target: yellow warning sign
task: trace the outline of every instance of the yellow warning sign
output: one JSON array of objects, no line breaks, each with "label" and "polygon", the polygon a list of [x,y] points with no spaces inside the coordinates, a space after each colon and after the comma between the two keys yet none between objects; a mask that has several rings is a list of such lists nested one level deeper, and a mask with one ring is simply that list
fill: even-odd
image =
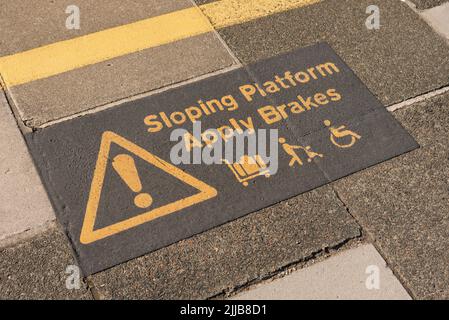
[{"label": "yellow warning sign", "polygon": [[[86,210],[80,237],[80,242],[84,244],[88,244],[124,231],[155,219],[181,210],[188,207],[212,198],[217,195],[216,189],[186,173],[175,166],[161,159],[142,148],[120,136],[107,130],[103,134]],[[109,158],[110,149],[113,142],[123,148],[133,155],[142,159],[148,163],[187,184],[199,190],[199,193],[156,208],[151,208],[153,201],[151,194],[145,193],[141,193],[142,189],[142,185],[135,164],[134,158],[127,154],[121,154],[115,157],[112,162],[112,166],[119,175],[133,192],[137,193],[134,202],[137,207],[150,210],[136,216],[96,230],[94,230],[95,223]]]}]

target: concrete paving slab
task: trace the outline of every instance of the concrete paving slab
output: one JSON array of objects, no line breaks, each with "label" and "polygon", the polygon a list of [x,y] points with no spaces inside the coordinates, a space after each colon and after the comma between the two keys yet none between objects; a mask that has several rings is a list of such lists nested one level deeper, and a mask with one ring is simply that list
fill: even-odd
[{"label": "concrete paving slab", "polygon": [[[12,247],[0,249],[0,299],[91,299],[91,295],[82,280],[78,289],[72,287],[77,285],[76,280],[69,279],[69,284],[71,289],[67,289],[66,282],[70,276],[75,276],[74,262],[65,236],[54,226],[31,240],[19,243]],[[68,270],[67,266],[72,266]]]},{"label": "concrete paving slab", "polygon": [[0,245],[2,240],[31,229],[35,229],[43,226],[47,222],[55,219],[55,215],[48,199],[44,188],[37,173],[22,136],[2,90],[0,88],[0,126],[2,129],[2,137],[0,143]]},{"label": "concrete paving slab", "polygon": [[396,111],[394,115],[417,140],[421,148],[399,158],[387,162],[344,179],[334,184],[339,196],[369,235],[376,243],[378,248],[389,265],[415,298],[423,299],[428,297],[439,298],[447,297],[449,292],[449,254],[446,248],[449,246],[448,231],[449,212],[447,207],[449,184],[449,136],[446,131],[449,120],[449,94],[445,94]]},{"label": "concrete paving slab", "polygon": [[234,221],[134,260],[89,277],[101,297],[105,298],[160,299],[205,299],[238,287],[250,281],[262,278],[290,264],[313,258],[325,248],[336,248],[351,239],[361,236],[358,226],[344,208],[337,200],[332,190],[328,187],[321,188]]},{"label": "concrete paving slab", "polygon": [[[369,88],[384,104],[389,105],[449,84],[449,46],[406,4],[400,1],[380,0],[346,0],[344,1],[327,1],[259,19],[236,26],[221,29],[219,32],[239,59],[247,63],[321,41],[327,41],[349,65]],[[376,5],[380,8],[381,30],[368,30],[365,25],[368,15],[365,9],[370,5]]]},{"label": "concrete paving slab", "polygon": [[[33,127],[122,99],[186,80],[198,76],[213,72],[232,65],[234,60],[213,31],[198,36],[145,50],[145,46],[125,55],[111,56],[103,60],[74,68],[70,67],[56,73],[51,72],[45,77],[36,72],[36,78],[10,86],[9,90],[21,118],[28,126]],[[165,1],[157,0],[147,1],[109,2],[96,6],[91,0],[81,1],[80,8],[85,20],[103,8],[100,17],[82,27],[78,33],[65,29],[65,19],[61,20],[60,8],[66,3],[61,0],[55,5],[44,0],[42,6],[46,10],[35,13],[32,24],[25,18],[14,21],[14,14],[26,5],[24,1],[8,5],[7,9],[13,13],[7,16],[6,24],[14,24],[14,30],[21,28],[22,41],[14,47],[15,41],[11,41],[13,47],[1,54],[15,53],[33,46],[47,44],[53,40],[73,39],[85,34],[106,29],[116,25],[130,23],[140,19],[152,17],[186,8],[192,8],[193,4],[187,0]],[[34,24],[41,25],[41,19],[46,23],[45,33],[39,29],[35,38],[32,31]],[[11,38],[9,28],[2,29],[7,39]],[[63,64],[71,59],[58,59]],[[80,50],[84,47],[80,45],[72,50]],[[114,10],[120,6],[119,14]],[[55,35],[46,38],[49,33]],[[84,57],[81,51],[78,56]],[[47,13],[55,11],[55,15]],[[200,11],[197,15],[202,18]],[[5,77],[6,84],[9,79]]]},{"label": "concrete paving slab", "polygon": [[421,15],[435,30],[449,41],[449,2],[437,7],[423,11]]},{"label": "concrete paving slab", "polygon": [[69,116],[122,99],[143,93],[198,76],[218,70],[231,65],[233,61],[228,53],[213,34],[207,34],[159,47],[145,50],[50,77],[13,87],[10,90],[19,111],[22,119],[28,126],[35,127],[54,120]]},{"label": "concrete paving slab", "polygon": [[325,299],[360,300],[380,300],[407,300],[411,298],[374,247],[370,244],[366,244],[337,254],[325,260],[300,270],[296,270],[282,278],[264,282],[236,295],[231,299],[238,300],[321,300]]},{"label": "concrete paving slab", "polygon": [[416,5],[417,9],[427,9],[435,7],[447,2],[447,0],[410,0],[412,3]]},{"label": "concrete paving slab", "polygon": [[[32,7],[27,0],[18,0],[7,3],[3,3],[0,9],[3,18],[0,22],[1,37],[0,56],[6,56],[57,42],[66,40],[130,23],[144,19],[191,7],[191,2],[186,0],[163,1],[157,0],[112,0],[105,2],[100,2],[92,0],[79,0],[75,2],[68,0],[34,0]],[[67,29],[66,21],[69,16],[66,12],[67,6],[76,5],[80,10],[80,29]]]},{"label": "concrete paving slab", "polygon": [[[58,220],[66,227],[84,273],[89,275],[160,248],[323,185],[329,182],[414,149],[418,145],[370,93],[326,43],[322,43],[217,76],[209,78],[153,96],[126,103],[106,111],[57,124],[27,135],[27,139],[57,212]],[[250,137],[261,140],[261,135],[270,142],[268,147],[259,143],[257,153],[260,157],[261,167],[236,166],[249,151],[240,149],[231,140],[226,147],[232,151],[232,157],[222,154],[223,143],[218,143],[214,163],[210,163],[204,158],[198,164],[173,157],[182,141],[173,137],[174,129],[182,129],[181,137],[197,130],[192,127],[194,121],[201,121],[201,132],[226,125],[234,130],[251,129]],[[273,100],[292,103],[293,107],[285,108],[285,119],[278,113],[276,122],[259,111],[272,106]],[[258,85],[271,93],[276,75],[286,75],[291,69],[289,85],[285,83],[271,96],[257,92],[255,80],[262,78]],[[194,148],[205,157],[209,148]],[[139,188],[133,188],[130,181],[139,180]],[[136,202],[143,195],[149,200],[144,203]],[[195,119],[190,118],[192,106],[195,110]],[[275,128],[276,132],[258,132]],[[130,177],[122,172],[136,172]],[[235,175],[238,168],[246,171]]]}]

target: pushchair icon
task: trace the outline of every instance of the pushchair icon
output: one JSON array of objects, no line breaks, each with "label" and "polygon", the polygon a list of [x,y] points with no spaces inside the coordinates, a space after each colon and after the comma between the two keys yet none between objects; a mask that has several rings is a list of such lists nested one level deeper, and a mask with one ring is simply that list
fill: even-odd
[{"label": "pushchair icon", "polygon": [[248,181],[252,180],[259,176],[263,175],[267,178],[271,177],[270,176],[270,171],[265,163],[262,158],[258,155],[253,156],[243,155],[237,163],[231,163],[225,159],[223,160],[234,174],[238,181],[244,185],[245,187],[249,185]]}]

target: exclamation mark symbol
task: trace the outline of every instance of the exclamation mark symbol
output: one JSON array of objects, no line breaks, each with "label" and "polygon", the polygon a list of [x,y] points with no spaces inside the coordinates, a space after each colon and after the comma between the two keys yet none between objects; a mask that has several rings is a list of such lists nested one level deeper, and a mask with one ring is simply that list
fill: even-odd
[{"label": "exclamation mark symbol", "polygon": [[151,195],[147,193],[141,193],[142,189],[142,186],[133,157],[125,154],[120,154],[113,159],[112,166],[123,180],[133,192],[138,193],[134,198],[134,202],[137,207],[144,209],[150,207],[153,201]]}]

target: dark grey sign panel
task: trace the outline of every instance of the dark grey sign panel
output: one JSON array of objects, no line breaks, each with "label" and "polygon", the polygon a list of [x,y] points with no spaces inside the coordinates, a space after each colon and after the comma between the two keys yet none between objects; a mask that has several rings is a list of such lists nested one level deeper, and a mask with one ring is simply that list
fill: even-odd
[{"label": "dark grey sign panel", "polygon": [[[71,241],[78,260],[85,274],[91,274],[155,250],[330,182],[419,147],[416,143],[326,43],[301,49],[226,73],[118,106],[108,110],[60,123],[28,135],[27,140],[57,214]],[[247,133],[244,152],[236,156],[236,142],[243,133]],[[195,156],[181,158],[187,142]],[[252,137],[257,137],[257,149],[251,151],[248,144]],[[231,157],[219,151],[235,150]],[[208,164],[213,155],[217,164]]]}]

